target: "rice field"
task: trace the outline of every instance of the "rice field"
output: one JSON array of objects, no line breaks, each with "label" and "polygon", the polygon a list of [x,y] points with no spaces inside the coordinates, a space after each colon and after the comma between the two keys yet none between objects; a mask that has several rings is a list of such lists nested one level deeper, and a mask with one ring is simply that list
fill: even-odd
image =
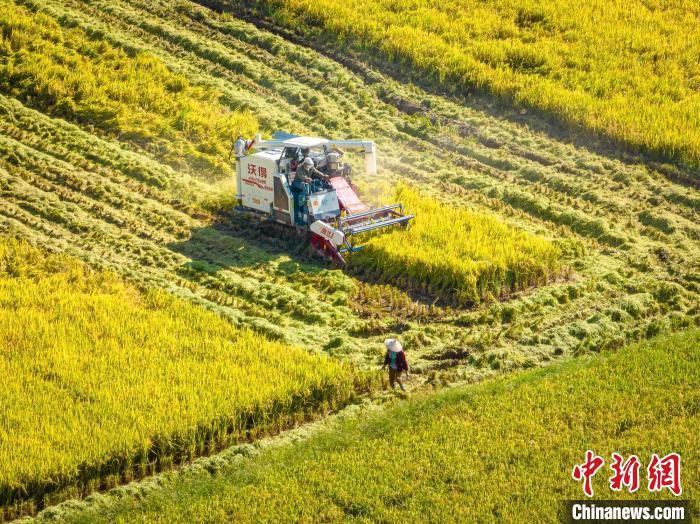
[{"label": "rice field", "polygon": [[[225,13],[221,15],[191,2],[131,0],[4,0],[0,74],[0,232],[56,254],[77,277],[78,285],[60,267],[54,280],[47,278],[33,254],[20,272],[21,291],[52,298],[60,314],[22,298],[40,327],[51,321],[69,338],[50,338],[48,327],[39,332],[48,349],[36,348],[30,331],[12,328],[33,349],[14,356],[37,355],[36,373],[21,371],[38,391],[52,391],[57,406],[83,409],[75,434],[53,430],[63,422],[36,418],[31,394],[24,392],[27,417],[17,423],[39,449],[43,441],[27,421],[31,416],[74,451],[47,451],[58,469],[33,457],[25,470],[14,455],[11,494],[42,493],[46,504],[104,488],[217,448],[222,423],[232,423],[233,435],[254,437],[340,404],[364,382],[350,369],[377,370],[385,337],[400,337],[412,367],[412,390],[469,382],[617,347],[699,324],[700,199],[695,188],[676,182],[693,174],[679,163],[670,171],[640,157],[600,151],[561,140],[519,110],[501,114],[394,79],[386,71],[336,55],[329,46],[319,52]],[[374,238],[352,273],[325,267],[292,238],[278,236],[233,212],[233,176],[225,158],[228,132],[250,135],[255,129],[288,131],[318,136],[374,139],[379,149],[379,180],[355,179],[362,187],[377,182],[394,188],[417,217],[409,231],[388,233],[393,252],[413,241],[411,273],[390,263]],[[146,346],[158,368],[134,347],[151,333],[130,322],[122,337],[116,323],[132,313],[153,327],[153,346]],[[104,435],[101,424],[85,425],[103,412],[127,428],[109,433],[133,440],[87,441],[85,435]],[[126,366],[93,319],[105,322],[139,372]],[[268,357],[276,367],[266,375],[252,346],[281,349]],[[60,107],[33,88],[36,83],[64,94]],[[190,108],[195,127],[182,127],[175,106]],[[251,435],[242,418],[249,408],[258,409]],[[149,440],[154,447],[171,446],[156,458],[143,453]],[[71,75],[71,62],[91,73],[82,80]],[[451,247],[449,264],[434,268],[443,257],[441,244]],[[248,371],[265,378],[249,393]],[[31,513],[39,504],[28,502],[11,510]],[[207,358],[202,340],[208,340],[218,354]],[[154,382],[146,387],[121,380],[139,381],[142,374]],[[23,72],[17,81],[1,83],[15,69]],[[0,420],[0,439],[14,435]],[[153,422],[167,428],[150,438]],[[226,360],[233,350],[242,352],[240,361]],[[110,391],[130,401],[119,407]],[[97,348],[94,367],[85,348]],[[116,458],[101,469],[99,456]],[[98,389],[96,370],[109,387]],[[290,378],[278,383],[272,371]],[[169,93],[169,81],[183,88]],[[460,236],[447,234],[457,223]],[[65,308],[82,312],[77,320]],[[226,420],[216,406],[230,410]]]},{"label": "rice field", "polygon": [[40,522],[57,518],[69,523],[118,522],[268,521],[283,522],[347,521],[394,522],[560,522],[561,500],[584,498],[581,484],[571,479],[572,466],[583,461],[586,448],[607,459],[604,468],[593,479],[594,499],[652,499],[675,498],[669,492],[648,493],[644,471],[640,471],[642,485],[634,495],[609,490],[611,453],[637,454],[644,470],[652,454],[680,453],[682,462],[682,500],[697,499],[700,477],[694,465],[698,459],[700,368],[700,333],[695,330],[602,354],[479,384],[412,398],[387,409],[363,412],[308,434],[264,446],[252,456],[223,455],[217,464],[205,462],[185,475],[168,475],[149,485],[126,487],[87,502],[58,506],[41,515]]},{"label": "rice field", "polygon": [[0,400],[0,505],[9,517],[73,496],[140,477],[243,440],[252,439],[346,404],[364,380],[339,362],[270,340],[247,329],[236,329],[221,316],[160,291],[140,292],[111,273],[91,270],[82,263],[64,255],[48,254],[21,241],[3,238],[0,242],[0,373],[3,378]]},{"label": "rice field", "polygon": [[543,238],[507,225],[492,214],[447,206],[435,200],[421,196],[416,188],[400,183],[389,200],[404,204],[406,212],[415,214],[417,218],[408,227],[373,236],[365,245],[364,249],[352,257],[352,264],[361,266],[360,271],[374,274],[387,281],[399,284],[402,289],[416,289],[437,297],[443,297],[462,306],[478,304],[485,299],[501,299],[523,288],[550,283],[560,272],[562,253],[553,243]]},{"label": "rice field", "polygon": [[659,157],[700,166],[700,75],[698,28],[700,24],[700,6],[692,0],[662,2],[597,0],[583,3],[573,0],[542,2],[531,0],[452,0],[438,3],[421,0],[384,0],[368,3],[357,0],[276,0],[269,2],[229,0],[205,0],[201,3],[237,13],[242,10],[271,17],[278,24],[314,41],[331,41],[346,54],[350,48],[374,64],[392,63],[400,78],[421,78],[449,92],[463,95],[484,92],[519,108],[530,108],[548,114],[567,126],[581,127]]},{"label": "rice field", "polygon": [[[0,19],[7,55],[0,74],[5,83],[0,86],[8,94],[51,115],[89,124],[128,141],[154,142],[145,149],[161,149],[164,162],[177,166],[183,161],[207,160],[210,171],[201,178],[212,179],[222,170],[232,178],[231,166],[224,162],[229,139],[240,135],[251,136],[258,130],[256,121],[249,112],[231,111],[219,103],[220,94],[212,88],[193,85],[185,76],[171,72],[162,61],[149,53],[118,47],[103,39],[91,38],[89,31],[74,27],[66,28],[42,12],[33,17],[30,10],[7,0],[3,0]],[[436,296],[447,295],[460,304],[477,304],[488,295],[498,297],[523,288],[547,282],[556,269],[557,250],[534,236],[500,226],[495,218],[482,214],[473,216],[421,200],[407,188],[400,188],[395,197],[423,216],[408,238],[392,236],[381,242],[375,241],[356,263],[394,283],[405,275],[414,285],[427,289]],[[438,246],[446,241],[447,255],[438,267],[431,267]],[[408,241],[411,249],[395,249],[400,257],[387,258],[382,249],[390,251]],[[457,221],[459,234],[447,235],[451,221]],[[236,189],[230,184],[225,187],[231,192]],[[156,179],[161,186],[168,182]],[[393,268],[384,262],[394,262]]]}]

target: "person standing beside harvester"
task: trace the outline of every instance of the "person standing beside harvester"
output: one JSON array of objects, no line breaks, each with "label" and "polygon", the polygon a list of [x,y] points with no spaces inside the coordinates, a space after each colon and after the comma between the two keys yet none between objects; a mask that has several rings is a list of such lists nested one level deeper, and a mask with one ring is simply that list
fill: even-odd
[{"label": "person standing beside harvester", "polygon": [[387,349],[382,370],[388,366],[389,370],[389,380],[390,386],[394,389],[397,381],[401,390],[405,392],[405,387],[403,383],[402,376],[403,372],[408,372],[409,368],[401,343],[395,339],[387,339],[384,343]]}]

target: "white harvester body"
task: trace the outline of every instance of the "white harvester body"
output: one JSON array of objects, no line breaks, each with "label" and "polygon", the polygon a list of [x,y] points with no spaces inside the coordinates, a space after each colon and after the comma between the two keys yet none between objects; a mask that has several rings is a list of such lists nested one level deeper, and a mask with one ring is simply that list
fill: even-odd
[{"label": "white harvester body", "polygon": [[262,151],[243,157],[239,160],[240,164],[240,173],[238,183],[238,196],[243,207],[263,212],[269,212],[274,198],[274,179],[277,169],[277,162],[279,155],[274,151]]},{"label": "white harvester body", "polygon": [[271,140],[263,140],[259,135],[249,141],[239,138],[234,145],[237,180],[237,198],[240,208],[264,214],[271,220],[311,232],[311,244],[320,252],[340,263],[344,263],[342,253],[356,251],[362,248],[350,244],[348,237],[357,233],[395,225],[406,225],[414,215],[404,215],[401,204],[371,209],[360,201],[350,179],[351,167],[342,162],[343,149],[363,153],[366,174],[376,175],[376,146],[372,140],[339,140],[275,133]]}]

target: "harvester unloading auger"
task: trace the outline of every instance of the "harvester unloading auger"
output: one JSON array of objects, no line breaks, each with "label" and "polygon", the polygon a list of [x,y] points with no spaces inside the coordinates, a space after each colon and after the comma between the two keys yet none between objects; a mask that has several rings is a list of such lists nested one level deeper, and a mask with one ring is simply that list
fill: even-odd
[{"label": "harvester unloading auger", "polygon": [[264,140],[258,135],[252,140],[237,139],[234,146],[236,161],[238,209],[262,214],[273,221],[310,233],[312,245],[320,255],[331,259],[342,267],[345,263],[344,254],[359,251],[363,247],[352,244],[351,237],[360,233],[392,226],[406,226],[415,215],[405,215],[401,203],[371,209],[359,199],[356,188],[350,181],[351,167],[342,162],[343,150],[359,151],[364,154],[365,168],[368,175],[376,175],[376,147],[374,142],[366,140],[334,140],[293,135],[276,132],[271,140]]}]

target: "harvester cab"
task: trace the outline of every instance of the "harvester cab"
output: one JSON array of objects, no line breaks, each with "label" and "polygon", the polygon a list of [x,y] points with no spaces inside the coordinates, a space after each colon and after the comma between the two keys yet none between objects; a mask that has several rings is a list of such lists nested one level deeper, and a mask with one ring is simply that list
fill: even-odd
[{"label": "harvester cab", "polygon": [[238,139],[234,145],[236,164],[238,209],[258,213],[273,221],[310,233],[311,243],[318,253],[342,266],[345,262],[344,254],[360,250],[363,246],[353,245],[350,238],[360,233],[392,226],[406,226],[414,216],[405,214],[401,203],[371,209],[359,199],[356,188],[351,181],[351,166],[343,162],[344,150],[361,152],[364,156],[365,169],[368,175],[376,175],[376,147],[374,142],[366,140],[333,140],[322,138],[306,137],[277,132],[267,141],[258,135],[252,140]]}]

